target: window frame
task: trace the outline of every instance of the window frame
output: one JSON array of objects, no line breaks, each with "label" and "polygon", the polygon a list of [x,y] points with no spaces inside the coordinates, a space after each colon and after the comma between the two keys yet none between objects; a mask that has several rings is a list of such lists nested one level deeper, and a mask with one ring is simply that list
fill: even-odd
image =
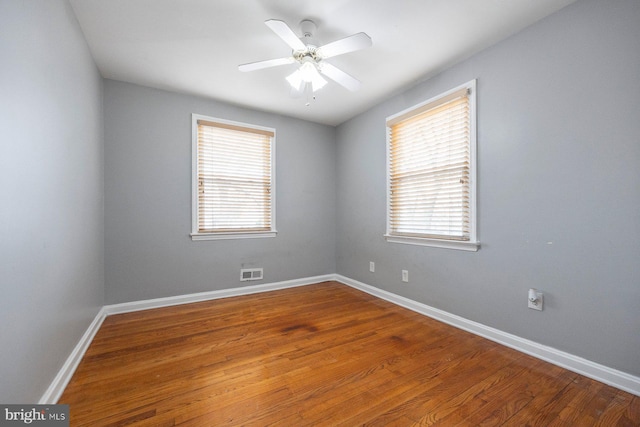
[{"label": "window frame", "polygon": [[[192,116],[192,229],[190,235],[193,241],[243,239],[275,237],[277,235],[276,224],[276,197],[275,166],[276,129],[262,126],[202,115],[193,113]],[[249,129],[253,129],[264,132],[269,132],[273,134],[270,145],[270,157],[271,161],[270,180],[270,194],[271,222],[269,231],[248,231],[200,232],[198,223],[199,197],[198,164],[198,121],[205,121],[220,124],[224,126],[230,126]]]},{"label": "window frame", "polygon": [[[480,246],[477,236],[477,137],[476,78],[427,100],[386,118],[385,126],[386,132],[386,231],[384,235],[387,242],[469,251],[477,251]],[[391,230],[391,134],[389,122],[400,117],[406,120],[428,110],[431,103],[435,106],[444,98],[464,89],[468,90],[469,108],[469,159],[470,163],[469,172],[469,240],[463,240],[429,237],[422,237],[393,234]]]}]

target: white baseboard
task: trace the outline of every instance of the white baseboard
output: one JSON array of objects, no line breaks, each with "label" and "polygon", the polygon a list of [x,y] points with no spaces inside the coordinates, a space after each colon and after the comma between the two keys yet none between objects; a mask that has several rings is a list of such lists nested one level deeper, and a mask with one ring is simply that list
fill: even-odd
[{"label": "white baseboard", "polygon": [[335,280],[372,295],[461,329],[514,349],[577,373],[612,386],[640,397],[640,377],[635,376],[588,360],[542,344],[522,338],[432,307],[427,305],[360,282],[337,274]]},{"label": "white baseboard", "polygon": [[52,382],[46,391],[40,399],[38,404],[53,404],[57,403],[76,370],[81,360],[107,315],[103,306],[98,313],[73,350]]},{"label": "white baseboard", "polygon": [[640,378],[579,357],[490,327],[424,304],[337,274],[330,274],[293,280],[213,291],[109,305],[103,307],[96,316],[49,387],[40,400],[39,404],[53,404],[57,402],[71,378],[86,351],[105,318],[109,315],[150,309],[270,291],[308,285],[325,281],[337,281],[395,304],[514,349],[588,377],[636,395],[640,397]]},{"label": "white baseboard", "polygon": [[234,288],[196,293],[176,296],[108,305],[103,308],[108,316],[109,315],[164,307],[230,297],[246,295],[307,285],[326,281],[335,280],[335,274],[330,274],[285,281]]}]

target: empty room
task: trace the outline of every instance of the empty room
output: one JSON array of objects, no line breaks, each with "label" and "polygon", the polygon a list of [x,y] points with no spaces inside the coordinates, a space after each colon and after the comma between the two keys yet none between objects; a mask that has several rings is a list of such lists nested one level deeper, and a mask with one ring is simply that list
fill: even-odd
[{"label": "empty room", "polygon": [[640,0],[245,0],[0,0],[0,343],[0,424],[99,426],[342,426],[373,425],[640,426]]}]

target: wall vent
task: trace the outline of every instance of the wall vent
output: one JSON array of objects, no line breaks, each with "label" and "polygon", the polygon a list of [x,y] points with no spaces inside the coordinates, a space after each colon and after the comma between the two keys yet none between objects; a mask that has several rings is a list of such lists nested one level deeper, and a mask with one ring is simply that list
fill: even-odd
[{"label": "wall vent", "polygon": [[240,280],[241,281],[246,281],[259,280],[263,279],[263,268],[253,268],[249,269],[241,269]]}]

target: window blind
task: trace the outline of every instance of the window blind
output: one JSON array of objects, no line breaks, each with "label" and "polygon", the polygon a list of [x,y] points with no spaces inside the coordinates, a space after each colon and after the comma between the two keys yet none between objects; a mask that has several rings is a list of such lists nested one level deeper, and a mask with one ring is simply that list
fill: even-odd
[{"label": "window blind", "polygon": [[470,111],[468,88],[464,88],[420,107],[388,119],[389,159],[388,234],[394,236],[416,237],[468,241],[470,237],[471,220],[470,209]]},{"label": "window blind", "polygon": [[197,182],[198,188],[197,211],[197,233],[226,233],[271,231],[273,222],[272,165],[272,144],[274,136],[273,131],[205,120],[197,120]]}]

